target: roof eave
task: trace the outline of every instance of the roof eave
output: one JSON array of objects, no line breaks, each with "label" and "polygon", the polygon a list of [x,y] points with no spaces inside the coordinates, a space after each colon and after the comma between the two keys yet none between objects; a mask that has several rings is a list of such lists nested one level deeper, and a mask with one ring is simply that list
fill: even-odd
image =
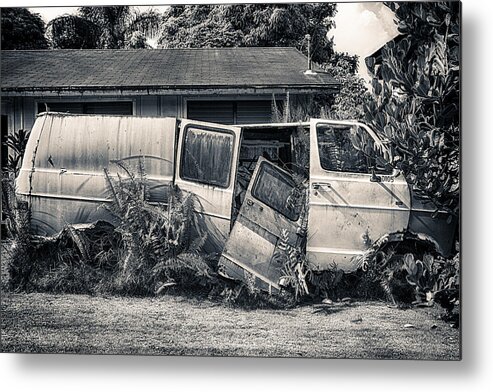
[{"label": "roof eave", "polygon": [[327,84],[281,85],[259,86],[209,86],[205,85],[189,86],[143,86],[139,87],[131,86],[77,86],[55,87],[1,87],[2,96],[32,96],[43,95],[68,96],[76,94],[79,95],[126,95],[130,96],[143,95],[194,95],[215,94],[219,95],[228,94],[261,94],[289,92],[296,93],[315,93],[319,92],[336,93],[340,90],[340,83],[329,83]]}]

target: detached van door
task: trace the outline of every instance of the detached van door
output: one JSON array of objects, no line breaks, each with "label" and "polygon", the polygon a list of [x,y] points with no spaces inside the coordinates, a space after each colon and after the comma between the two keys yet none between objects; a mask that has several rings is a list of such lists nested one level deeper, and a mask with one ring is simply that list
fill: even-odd
[{"label": "detached van door", "polygon": [[187,120],[182,120],[180,125],[175,174],[175,183],[182,190],[196,195],[196,211],[202,228],[207,229],[207,239],[204,251],[221,253],[230,230],[233,197],[239,152],[241,133],[241,128],[230,126]]},{"label": "detached van door", "polygon": [[297,233],[300,205],[292,199],[295,194],[296,185],[291,176],[285,171],[263,158],[259,158],[237,218],[219,262],[219,272],[224,276],[235,280],[248,281],[259,288],[270,292],[280,290],[279,281],[283,273],[282,261],[274,256],[283,232],[287,234],[287,243],[295,248],[300,245],[301,240]]},{"label": "detached van door", "polygon": [[319,120],[312,119],[310,125],[310,180],[308,222],[307,255],[310,264],[316,269],[326,269],[335,263],[339,268],[349,272],[359,268],[358,257],[375,241],[384,235],[406,229],[409,221],[411,202],[409,186],[401,173],[392,169],[388,163],[390,155],[387,149],[370,128],[363,124],[354,122]]}]

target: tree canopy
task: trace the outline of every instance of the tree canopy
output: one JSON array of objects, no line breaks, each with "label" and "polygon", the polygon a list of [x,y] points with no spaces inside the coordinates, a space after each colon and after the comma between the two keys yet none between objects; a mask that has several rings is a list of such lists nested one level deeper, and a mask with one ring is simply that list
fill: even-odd
[{"label": "tree canopy", "polygon": [[357,55],[350,55],[347,53],[335,52],[328,61],[322,65],[326,70],[330,74],[341,83],[341,88],[338,94],[327,97],[325,105],[328,112],[327,116],[334,119],[347,120],[361,120],[365,117],[364,106],[370,98],[370,95],[365,80],[358,75],[359,60]]},{"label": "tree canopy", "polygon": [[307,45],[305,35],[310,34],[312,43],[312,57],[314,61],[321,63],[327,60],[333,52],[333,42],[326,37],[329,29],[334,26],[333,17],[336,11],[336,5],[332,3],[302,3],[298,4],[251,4],[171,6],[164,15],[162,34],[158,41],[160,45],[169,48],[199,47],[270,46],[287,46],[296,47],[306,53]]},{"label": "tree canopy", "polygon": [[361,118],[363,114],[363,104],[368,92],[364,81],[356,75],[358,68],[358,58],[344,53],[338,53],[333,50],[333,41],[327,37],[329,30],[335,26],[333,19],[337,11],[335,3],[299,3],[295,4],[255,4],[171,6],[164,15],[161,36],[157,42],[166,48],[234,47],[249,46],[271,47],[282,46],[295,47],[307,55],[308,43],[306,35],[310,35],[311,58],[341,82],[342,86],[341,92],[335,97],[331,94],[317,94],[306,108],[289,108],[291,120],[300,120],[310,116],[319,116],[322,109],[329,117],[349,119]]},{"label": "tree canopy", "polygon": [[55,49],[93,49],[98,47],[100,36],[100,31],[99,26],[88,20],[75,15],[62,15],[49,22],[47,31],[47,35],[50,39],[51,46]]},{"label": "tree canopy", "polygon": [[129,47],[134,48],[144,48],[149,47],[146,41],[146,37],[155,35],[159,30],[162,16],[153,10],[144,13],[138,12],[134,7],[126,6],[111,6],[99,7],[85,6],[78,9],[77,15],[63,15],[50,21],[47,31],[53,47],[58,49],[116,49]]},{"label": "tree canopy", "polygon": [[1,46],[3,50],[22,49],[44,49],[48,48],[48,43],[45,37],[45,24],[39,14],[30,12],[27,8],[1,8]]}]

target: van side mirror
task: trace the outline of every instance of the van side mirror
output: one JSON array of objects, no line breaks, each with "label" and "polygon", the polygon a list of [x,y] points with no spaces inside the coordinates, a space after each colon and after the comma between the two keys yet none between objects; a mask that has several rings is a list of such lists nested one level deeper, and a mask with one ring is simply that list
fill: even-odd
[{"label": "van side mirror", "polygon": [[377,175],[376,176],[375,168],[374,166],[370,168],[371,170],[371,176],[370,181],[373,182],[378,182],[378,183],[382,181],[382,177]]}]

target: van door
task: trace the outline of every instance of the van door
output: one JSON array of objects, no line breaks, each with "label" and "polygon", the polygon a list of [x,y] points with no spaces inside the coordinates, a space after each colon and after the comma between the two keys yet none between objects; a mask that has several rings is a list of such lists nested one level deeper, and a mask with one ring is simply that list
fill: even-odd
[{"label": "van door", "polygon": [[260,157],[257,164],[238,215],[219,262],[219,272],[224,276],[232,279],[246,281],[252,278],[256,287],[270,292],[280,290],[279,281],[283,272],[283,265],[279,258],[274,257],[278,245],[281,238],[291,246],[296,247],[300,245],[301,239],[297,234],[298,222],[300,215],[300,205],[292,199],[296,194],[296,185],[290,175],[264,158]]},{"label": "van door", "polygon": [[385,234],[405,230],[409,221],[411,202],[410,189],[403,175],[389,166],[390,154],[385,146],[370,128],[363,124],[354,122],[319,120],[312,120],[310,124],[310,182],[308,220],[307,256],[312,268],[323,270],[333,265],[348,272],[357,269],[359,265],[358,257],[375,241]]},{"label": "van door", "polygon": [[230,230],[234,188],[239,156],[239,149],[241,134],[241,129],[237,127],[187,120],[182,120],[180,126],[175,173],[175,183],[182,190],[196,195],[196,201],[195,206],[199,222],[203,228],[207,230],[207,240],[203,250],[209,252],[221,252],[223,248]]}]

